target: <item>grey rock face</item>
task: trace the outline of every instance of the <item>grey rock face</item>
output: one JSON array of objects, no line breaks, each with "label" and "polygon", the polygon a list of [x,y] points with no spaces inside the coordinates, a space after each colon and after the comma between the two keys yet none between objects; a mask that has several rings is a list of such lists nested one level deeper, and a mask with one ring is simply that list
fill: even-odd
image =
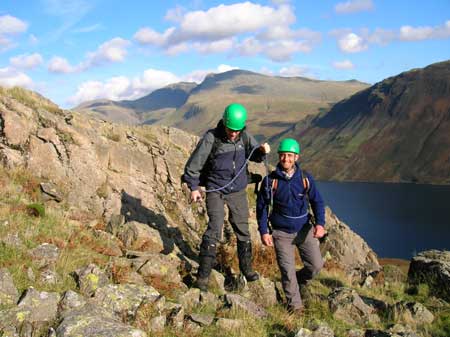
[{"label": "grey rock face", "polygon": [[87,304],[81,308],[70,310],[64,314],[61,322],[56,330],[57,337],[77,337],[81,336],[86,337],[144,337],[148,336],[145,332],[123,323],[109,311],[100,307],[91,304]]},{"label": "grey rock face", "polygon": [[0,271],[0,305],[9,305],[16,304],[18,299],[18,293],[17,289],[14,284],[12,277],[7,268],[2,268]]},{"label": "grey rock face", "polygon": [[358,324],[363,325],[369,323],[369,322],[376,323],[380,322],[380,319],[376,313],[376,311],[373,307],[366,304],[355,290],[347,288],[337,288],[328,296],[330,310],[332,311],[334,317],[350,324]]},{"label": "grey rock face", "polygon": [[359,235],[354,232],[345,224],[338,219],[327,206],[326,211],[326,228],[328,232],[326,240],[321,244],[320,248],[323,256],[329,259],[336,265],[342,268],[358,282],[362,282],[369,274],[375,274],[381,270],[376,254]]},{"label": "grey rock face", "polygon": [[110,282],[106,274],[99,268],[94,264],[89,264],[89,265],[79,269],[75,271],[74,275],[79,289],[81,293],[87,296],[92,296],[98,288],[102,287]]},{"label": "grey rock face", "polygon": [[253,302],[239,295],[235,294],[226,294],[225,296],[225,300],[227,304],[233,308],[236,308],[244,311],[251,315],[252,315],[257,318],[265,318],[269,315],[268,314],[264,309]]},{"label": "grey rock face", "polygon": [[430,324],[434,321],[434,316],[423,304],[416,302],[399,302],[388,309],[390,313],[395,322],[404,323],[408,325],[426,324]]},{"label": "grey rock face", "polygon": [[58,293],[40,292],[32,288],[28,288],[18,304],[18,305],[8,310],[0,311],[0,330],[5,333],[9,332],[13,336],[19,332],[24,336],[31,336],[37,333],[51,322],[55,320],[57,316],[57,308],[60,297]]},{"label": "grey rock face", "polygon": [[408,281],[412,284],[424,283],[429,285],[431,293],[447,301],[450,301],[450,251],[445,251],[432,250],[423,252],[412,258],[408,273]]},{"label": "grey rock face", "polygon": [[37,264],[38,268],[46,267],[54,265],[58,259],[59,255],[59,251],[58,247],[52,244],[47,243],[43,243],[29,252],[33,260]]},{"label": "grey rock face", "polygon": [[119,317],[134,318],[137,310],[142,302],[145,300],[152,302],[156,300],[160,295],[153,287],[144,285],[126,284],[115,285],[109,284],[96,290],[95,295],[92,300],[97,305],[111,311]]}]

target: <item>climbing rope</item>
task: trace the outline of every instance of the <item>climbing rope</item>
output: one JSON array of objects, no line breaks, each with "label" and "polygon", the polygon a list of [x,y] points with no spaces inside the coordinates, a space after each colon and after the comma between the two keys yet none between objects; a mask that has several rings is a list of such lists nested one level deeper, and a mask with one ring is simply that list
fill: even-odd
[{"label": "climbing rope", "polygon": [[244,170],[249,162],[252,155],[253,155],[254,151],[260,147],[260,145],[258,145],[253,148],[248,157],[242,166],[234,177],[225,185],[221,187],[209,190],[205,190],[205,193],[217,192],[222,190],[226,188],[232,184],[239,176]]}]

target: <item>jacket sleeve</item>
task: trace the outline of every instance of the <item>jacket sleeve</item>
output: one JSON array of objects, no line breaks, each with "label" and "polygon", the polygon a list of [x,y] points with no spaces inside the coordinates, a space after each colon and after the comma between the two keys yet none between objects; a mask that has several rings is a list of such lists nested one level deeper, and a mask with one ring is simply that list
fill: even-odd
[{"label": "jacket sleeve", "polygon": [[307,172],[307,177],[309,181],[310,185],[310,189],[308,193],[309,199],[311,206],[316,222],[317,225],[320,225],[325,226],[325,205],[322,197],[318,189],[315,181],[313,177],[308,173]]},{"label": "jacket sleeve", "polygon": [[207,161],[213,146],[214,142],[214,136],[212,132],[207,132],[199,142],[185,165],[183,179],[187,184],[191,191],[197,190],[200,182],[200,174],[202,169]]},{"label": "jacket sleeve", "polygon": [[247,133],[249,141],[250,148],[246,151],[248,151],[247,155],[249,155],[252,150],[256,147],[258,147],[253,153],[251,157],[250,156],[250,161],[256,162],[259,163],[265,160],[266,156],[259,148],[260,145],[253,136]]},{"label": "jacket sleeve", "polygon": [[268,175],[262,181],[260,186],[261,186],[257,196],[256,207],[256,212],[258,227],[258,229],[261,235],[269,233],[268,224],[268,218],[269,216],[268,211],[268,207],[270,203],[270,191],[267,191],[267,185]]}]

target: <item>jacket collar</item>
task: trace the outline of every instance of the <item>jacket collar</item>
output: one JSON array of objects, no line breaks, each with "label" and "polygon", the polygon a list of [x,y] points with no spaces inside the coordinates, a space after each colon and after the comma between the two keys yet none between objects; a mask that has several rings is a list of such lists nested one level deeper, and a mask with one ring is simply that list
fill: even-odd
[{"label": "jacket collar", "polygon": [[[280,179],[287,180],[286,176],[283,170],[279,164],[277,164],[275,171],[275,178]],[[298,162],[296,162],[295,165],[296,169],[292,178],[291,179],[295,177],[296,176],[300,175],[300,170],[301,170],[300,166]]]}]

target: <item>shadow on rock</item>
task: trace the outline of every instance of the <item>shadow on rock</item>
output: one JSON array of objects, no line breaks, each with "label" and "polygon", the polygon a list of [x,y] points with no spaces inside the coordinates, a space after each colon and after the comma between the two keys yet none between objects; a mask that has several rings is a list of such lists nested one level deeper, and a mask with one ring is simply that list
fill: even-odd
[{"label": "shadow on rock", "polygon": [[122,189],[121,202],[121,208],[120,212],[125,218],[125,222],[134,221],[146,224],[159,231],[163,242],[164,248],[161,253],[168,254],[174,250],[174,243],[180,249],[183,254],[190,258],[194,258],[198,255],[193,251],[188,242],[184,240],[183,235],[179,228],[168,226],[168,222],[165,216],[154,212],[146,207],[143,206],[141,199],[134,197],[123,190]]}]

